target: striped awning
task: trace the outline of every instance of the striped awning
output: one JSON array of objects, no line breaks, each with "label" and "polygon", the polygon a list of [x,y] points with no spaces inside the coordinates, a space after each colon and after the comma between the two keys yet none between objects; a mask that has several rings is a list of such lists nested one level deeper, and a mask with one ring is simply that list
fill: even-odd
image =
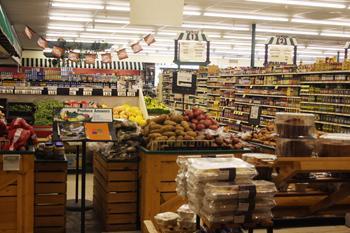
[{"label": "striped awning", "polygon": [[346,42],[346,45],[345,43],[344,49],[350,49],[350,42]]},{"label": "striped awning", "polygon": [[187,40],[204,41],[208,41],[206,36],[204,35],[206,34],[200,33],[197,31],[188,31],[180,33],[177,39],[178,40]]},{"label": "striped awning", "polygon": [[294,37],[282,36],[273,36],[267,40],[265,44],[270,45],[282,45],[293,46],[297,46],[297,42],[295,38]]}]

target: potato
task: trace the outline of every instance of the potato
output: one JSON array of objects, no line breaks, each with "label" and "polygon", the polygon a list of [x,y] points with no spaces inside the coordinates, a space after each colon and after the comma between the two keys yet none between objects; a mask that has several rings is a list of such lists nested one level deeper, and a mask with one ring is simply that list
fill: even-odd
[{"label": "potato", "polygon": [[175,141],[176,140],[176,136],[172,136],[167,139],[170,140]]},{"label": "potato", "polygon": [[166,136],[161,136],[156,138],[155,137],[155,141],[161,141],[168,140],[168,137]]},{"label": "potato", "polygon": [[184,127],[180,125],[176,125],[175,128],[177,130],[185,131],[184,130],[185,128]]},{"label": "potato", "polygon": [[157,129],[159,129],[163,126],[155,123],[149,125],[150,130]]},{"label": "potato", "polygon": [[164,123],[164,125],[170,125],[175,126],[178,124],[176,122],[169,120],[165,120]]},{"label": "potato", "polygon": [[190,131],[186,132],[187,135],[192,137],[196,137],[197,135],[197,133],[193,131]]},{"label": "potato", "polygon": [[151,120],[154,121],[156,123],[161,124],[166,120],[168,119],[168,115],[163,114],[163,115],[160,116],[153,119]]},{"label": "potato", "polygon": [[169,137],[174,136],[176,136],[176,133],[174,132],[163,132],[162,135],[165,136]]},{"label": "potato", "polygon": [[206,138],[206,136],[202,134],[200,136],[199,134],[196,138],[196,140],[205,140]]},{"label": "potato", "polygon": [[183,116],[174,114],[175,115],[171,115],[170,120],[173,121],[177,123],[181,123],[182,120],[183,122]]},{"label": "potato", "polygon": [[190,127],[189,122],[185,121],[181,121],[181,127],[182,125],[185,129],[186,128]]},{"label": "potato", "polygon": [[161,129],[153,129],[155,130],[151,130],[150,133],[150,134],[155,133],[162,133]]},{"label": "potato", "polygon": [[149,139],[152,139],[150,140],[157,138],[157,137],[161,137],[163,135],[159,133],[154,133],[149,135]]},{"label": "potato", "polygon": [[147,136],[148,135],[150,134],[150,129],[148,124],[147,126],[143,128],[142,133],[142,134]]},{"label": "potato", "polygon": [[179,141],[184,140],[184,136],[180,135],[177,137],[177,140],[181,140]]},{"label": "potato", "polygon": [[185,135],[184,138],[184,140],[194,140],[194,137],[188,136],[190,135]]},{"label": "potato", "polygon": [[171,125],[164,125],[166,126],[162,126],[160,130],[162,131],[160,132],[165,132],[174,131],[175,129],[175,127]]},{"label": "potato", "polygon": [[180,136],[184,136],[187,134],[182,130],[177,130],[175,131],[176,135]]},{"label": "potato", "polygon": [[223,144],[224,140],[222,138],[218,137],[215,139],[215,143],[219,145]]}]

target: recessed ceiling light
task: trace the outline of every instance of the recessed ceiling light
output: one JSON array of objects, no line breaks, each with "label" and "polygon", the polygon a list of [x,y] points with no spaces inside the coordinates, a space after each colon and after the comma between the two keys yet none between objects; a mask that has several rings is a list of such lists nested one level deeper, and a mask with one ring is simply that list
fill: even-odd
[{"label": "recessed ceiling light", "polygon": [[265,28],[257,28],[256,31],[259,32],[264,32],[277,33],[290,34],[307,35],[319,35],[319,33],[318,32],[308,31],[299,31],[295,30],[281,29]]},{"label": "recessed ceiling light", "polygon": [[259,20],[276,21],[287,22],[289,18],[271,16],[253,15],[244,14],[226,13],[204,12],[204,16],[215,17],[231,18],[238,19],[242,19]]},{"label": "recessed ceiling light", "polygon": [[52,7],[62,8],[77,9],[104,9],[104,6],[102,5],[86,4],[70,3],[56,2],[51,3]]},{"label": "recessed ceiling light", "polygon": [[64,17],[62,16],[49,16],[50,21],[51,20],[66,21],[84,22],[92,22],[92,18],[75,17],[71,16]]},{"label": "recessed ceiling light", "polygon": [[297,0],[245,0],[248,1],[256,2],[271,3],[276,4],[293,5],[306,6],[315,7],[332,8],[336,8],[341,9],[346,8],[346,5],[338,3],[322,2],[309,1]]},{"label": "recessed ceiling light", "polygon": [[300,23],[312,24],[321,25],[326,25],[343,26],[350,26],[350,22],[346,22],[331,20],[316,20],[306,19],[295,18],[291,19],[291,22]]}]

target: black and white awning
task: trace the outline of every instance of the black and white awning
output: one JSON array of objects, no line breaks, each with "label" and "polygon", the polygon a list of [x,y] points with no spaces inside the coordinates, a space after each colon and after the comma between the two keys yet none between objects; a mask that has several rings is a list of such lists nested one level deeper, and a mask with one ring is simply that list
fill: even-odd
[{"label": "black and white awning", "polygon": [[187,40],[204,41],[208,41],[207,37],[202,33],[197,32],[199,31],[188,31],[180,33],[177,39],[178,40]]},{"label": "black and white awning", "polygon": [[268,45],[280,45],[293,46],[297,46],[297,41],[294,37],[280,36],[273,36],[267,40],[265,44]]}]

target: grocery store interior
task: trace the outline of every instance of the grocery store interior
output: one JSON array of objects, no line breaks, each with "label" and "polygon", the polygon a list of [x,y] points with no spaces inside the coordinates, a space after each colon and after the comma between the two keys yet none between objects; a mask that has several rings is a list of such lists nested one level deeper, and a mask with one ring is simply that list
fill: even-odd
[{"label": "grocery store interior", "polygon": [[9,233],[237,233],[350,233],[350,50],[350,1],[345,0],[69,0],[0,0],[0,232]]}]

